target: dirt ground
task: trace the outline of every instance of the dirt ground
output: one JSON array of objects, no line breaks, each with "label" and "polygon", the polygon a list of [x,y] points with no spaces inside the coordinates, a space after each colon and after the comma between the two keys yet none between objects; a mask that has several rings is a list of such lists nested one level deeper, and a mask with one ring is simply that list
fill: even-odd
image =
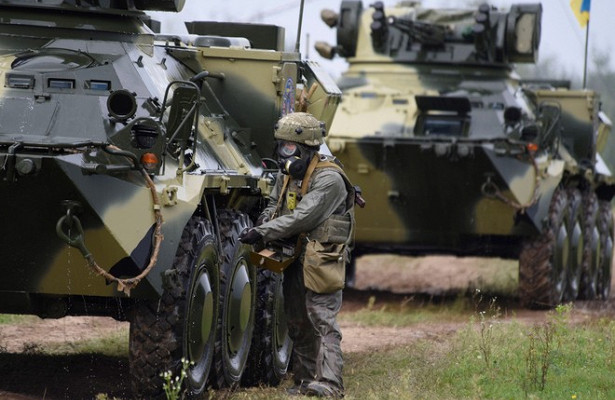
[{"label": "dirt ground", "polygon": [[[95,355],[46,356],[36,352],[37,347],[50,343],[68,343],[105,336],[115,331],[128,329],[128,323],[100,317],[68,317],[56,320],[34,320],[30,323],[0,325],[0,399],[21,400],[92,399],[98,393],[105,393],[111,396],[124,397],[128,391],[128,360],[124,357],[106,357]],[[361,257],[357,262],[357,275],[355,289],[346,291],[342,313],[365,307],[370,297],[374,296],[383,301],[400,302],[413,296],[450,296],[483,287],[502,292],[512,289],[510,293],[505,293],[513,310],[506,318],[514,317],[516,321],[532,323],[546,319],[545,311],[520,310],[515,304],[516,263],[497,260],[445,257],[406,258],[386,255]],[[408,327],[366,327],[344,322],[341,326],[343,335],[342,350],[347,353],[368,351],[407,344],[419,339],[437,339],[452,334],[463,327],[466,323],[444,322],[419,323]],[[577,321],[604,316],[615,316],[615,300],[604,302],[576,302],[573,316]]]}]

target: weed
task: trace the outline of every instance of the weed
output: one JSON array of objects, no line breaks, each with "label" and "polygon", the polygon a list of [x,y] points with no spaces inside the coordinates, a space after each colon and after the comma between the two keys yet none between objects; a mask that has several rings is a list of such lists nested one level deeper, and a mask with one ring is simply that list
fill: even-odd
[{"label": "weed", "polygon": [[373,309],[376,299],[376,297],[374,296],[370,296],[368,300],[368,303],[366,307],[368,311],[371,311]]},{"label": "weed", "polygon": [[537,325],[533,326],[532,330],[528,335],[528,348],[526,354],[525,361],[526,369],[525,378],[522,384],[522,388],[527,398],[530,391],[544,391],[547,380],[548,371],[551,364],[551,354],[553,346],[553,340],[555,329],[555,325],[549,321],[541,325]]},{"label": "weed", "polygon": [[553,362],[554,339],[557,339],[557,346],[562,347],[562,340],[569,340],[574,331],[568,328],[570,316],[573,309],[572,303],[559,305],[548,316],[548,321],[540,325],[534,325],[531,331],[528,335],[528,346],[525,358],[525,364],[526,368],[524,381],[521,384],[527,399],[530,391],[539,391],[543,392],[547,383],[548,372]]},{"label": "weed", "polygon": [[487,310],[480,310],[482,301],[483,303],[483,298],[480,289],[476,289],[474,295],[475,308],[479,318],[479,342],[478,347],[485,364],[487,371],[491,371],[493,361],[492,357],[493,353],[493,328],[501,314],[500,309],[496,302],[496,298],[492,298],[489,302]]},{"label": "weed", "polygon": [[183,382],[187,375],[187,371],[190,366],[195,364],[184,358],[181,359],[182,367],[179,375],[174,377],[172,372],[170,371],[163,372],[161,375],[164,380],[163,387],[167,400],[177,400],[183,397],[183,393],[182,386]]},{"label": "weed", "polygon": [[112,398],[108,395],[104,393],[100,393],[95,396],[94,400],[121,400],[116,397],[112,397]]}]

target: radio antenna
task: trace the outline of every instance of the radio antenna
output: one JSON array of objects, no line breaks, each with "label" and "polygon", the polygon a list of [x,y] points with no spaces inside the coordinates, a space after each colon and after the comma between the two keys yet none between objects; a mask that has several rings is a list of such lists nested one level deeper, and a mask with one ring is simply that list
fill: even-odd
[{"label": "radio antenna", "polygon": [[295,52],[298,53],[300,52],[300,42],[302,26],[303,14],[304,8],[304,4],[305,0],[301,0],[300,11],[298,25],[296,43],[295,48]]}]

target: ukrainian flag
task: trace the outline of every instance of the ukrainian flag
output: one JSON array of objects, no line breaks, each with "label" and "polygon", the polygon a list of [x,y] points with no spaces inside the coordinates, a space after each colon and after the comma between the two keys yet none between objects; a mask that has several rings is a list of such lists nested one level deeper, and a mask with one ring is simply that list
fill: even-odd
[{"label": "ukrainian flag", "polygon": [[584,27],[588,24],[589,18],[591,0],[571,0],[570,5],[580,25]]}]

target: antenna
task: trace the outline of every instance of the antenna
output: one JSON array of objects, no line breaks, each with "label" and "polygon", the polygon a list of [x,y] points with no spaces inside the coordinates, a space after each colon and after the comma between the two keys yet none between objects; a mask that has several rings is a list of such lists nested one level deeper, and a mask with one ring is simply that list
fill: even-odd
[{"label": "antenna", "polygon": [[302,26],[303,15],[304,7],[305,0],[301,0],[300,11],[298,24],[297,35],[296,43],[295,48],[295,52],[298,53],[300,52],[300,41]]}]

